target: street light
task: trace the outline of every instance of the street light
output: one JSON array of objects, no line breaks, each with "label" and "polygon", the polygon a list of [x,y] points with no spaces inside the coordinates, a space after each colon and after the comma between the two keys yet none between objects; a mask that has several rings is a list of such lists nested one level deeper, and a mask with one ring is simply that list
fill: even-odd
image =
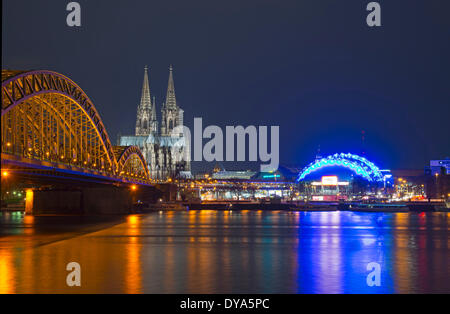
[{"label": "street light", "polygon": [[2,177],[6,177],[5,178],[9,176],[9,172],[7,171],[3,171],[2,173]]}]

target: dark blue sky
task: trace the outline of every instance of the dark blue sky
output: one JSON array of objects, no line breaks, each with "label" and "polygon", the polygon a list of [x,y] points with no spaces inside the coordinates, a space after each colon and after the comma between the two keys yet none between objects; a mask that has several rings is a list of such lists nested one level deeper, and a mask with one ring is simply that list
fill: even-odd
[{"label": "dark blue sky", "polygon": [[366,6],[369,0],[273,0],[182,1],[103,0],[79,1],[82,8],[82,28],[71,28],[66,25],[66,6],[69,1],[59,0],[25,1],[21,0],[4,0],[3,5],[2,68],[17,69],[49,69],[67,75],[82,87],[97,107],[113,141],[120,130],[124,135],[133,133],[142,82],[144,65],[149,64],[151,91],[158,101],[158,115],[166,91],[169,64],[173,64],[178,104],[185,110],[185,124],[191,127],[194,117],[202,117],[205,125],[280,125],[280,158],[282,163],[302,165],[311,161],[319,144],[323,153],[361,152],[361,129],[366,131],[366,155],[383,168],[424,168],[430,160],[450,156],[450,2],[446,0],[414,1],[410,0],[380,1],[382,12],[382,28],[369,28],[366,24]]}]

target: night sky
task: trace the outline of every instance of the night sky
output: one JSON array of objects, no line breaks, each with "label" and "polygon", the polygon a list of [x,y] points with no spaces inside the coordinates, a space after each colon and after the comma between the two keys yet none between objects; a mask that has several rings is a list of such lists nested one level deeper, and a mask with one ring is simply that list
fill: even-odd
[{"label": "night sky", "polygon": [[[362,152],[361,131],[365,131],[365,150],[368,157],[382,168],[399,169],[411,168],[422,169],[433,159],[440,159],[450,156],[450,0],[414,1],[410,0],[380,1],[382,12],[382,28],[369,28],[366,23],[368,0],[248,0],[114,1],[100,0],[80,1],[82,12],[82,28],[71,28],[66,25],[66,5],[71,1],[59,0],[24,1],[20,0],[3,0],[2,69],[47,69],[65,74],[81,86],[97,107],[114,145],[117,133],[133,134],[145,65],[150,66],[150,88],[158,103],[158,120],[167,85],[169,64],[173,64],[176,93],[179,105],[185,110],[185,125],[192,127],[194,117],[203,117],[203,125],[280,125],[280,160],[282,164],[303,166],[313,160],[319,144],[323,154],[339,152]],[[255,165],[239,164],[225,166],[231,168],[244,168]],[[195,164],[194,169],[215,164]]]}]

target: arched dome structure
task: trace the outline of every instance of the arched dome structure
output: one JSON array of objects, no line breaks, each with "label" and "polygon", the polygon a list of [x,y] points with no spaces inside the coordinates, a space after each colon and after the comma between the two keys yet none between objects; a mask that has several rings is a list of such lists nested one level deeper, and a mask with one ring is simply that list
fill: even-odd
[{"label": "arched dome structure", "polygon": [[370,182],[383,182],[383,176],[380,170],[376,165],[365,158],[358,155],[353,154],[349,153],[343,153],[337,154],[326,156],[325,158],[317,159],[313,162],[304,168],[299,174],[297,178],[297,182],[304,180],[308,175],[316,171],[325,167],[335,166],[342,167],[349,169],[357,175],[362,177]]}]

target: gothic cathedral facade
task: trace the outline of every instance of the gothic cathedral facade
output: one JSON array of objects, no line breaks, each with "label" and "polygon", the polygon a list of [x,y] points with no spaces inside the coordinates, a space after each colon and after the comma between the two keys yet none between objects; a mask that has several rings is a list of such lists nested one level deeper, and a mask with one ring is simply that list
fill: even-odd
[{"label": "gothic cathedral facade", "polygon": [[137,116],[134,136],[118,136],[118,144],[122,146],[134,145],[139,146],[145,157],[151,178],[155,180],[166,180],[170,178],[188,178],[191,176],[190,169],[190,155],[189,148],[182,133],[184,111],[178,106],[176,100],[172,65],[169,69],[169,76],[168,85],[165,102],[163,102],[161,110],[161,123],[160,127],[157,119],[156,110],[156,99],[151,97],[147,65],[144,70],[144,77],[140,104],[137,109]]}]

